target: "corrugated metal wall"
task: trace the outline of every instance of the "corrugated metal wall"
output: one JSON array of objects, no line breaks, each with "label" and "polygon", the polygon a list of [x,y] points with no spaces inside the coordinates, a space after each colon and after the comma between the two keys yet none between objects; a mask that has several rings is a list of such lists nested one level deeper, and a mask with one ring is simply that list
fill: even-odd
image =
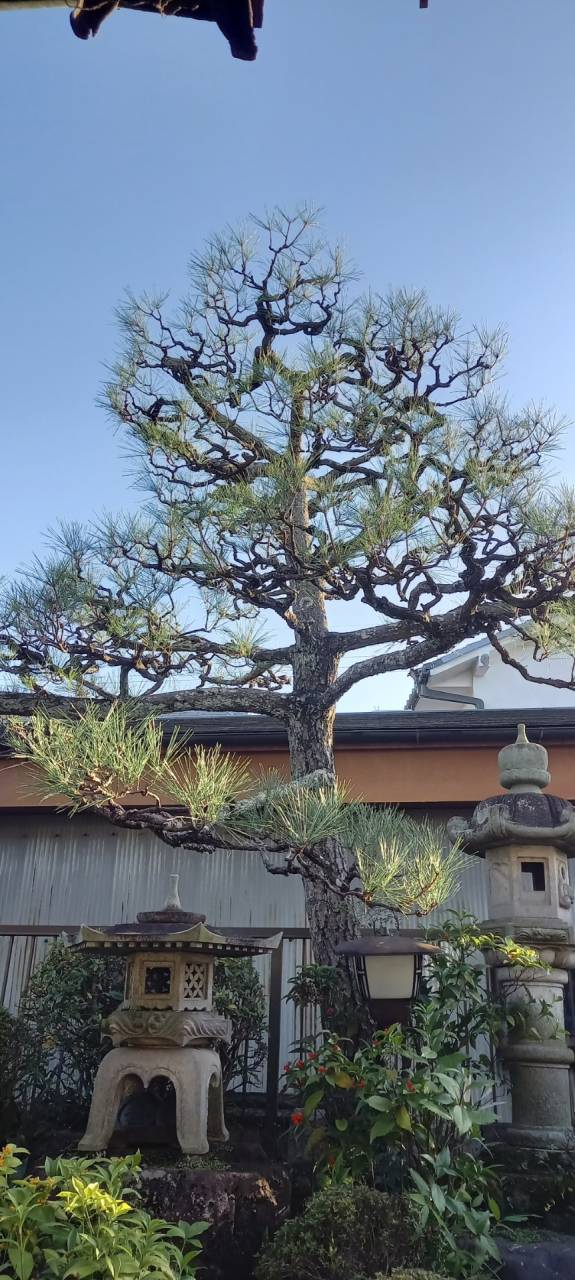
[{"label": "corrugated metal wall", "polygon": [[104,820],[90,815],[69,819],[62,815],[20,814],[0,817],[0,924],[48,925],[84,922],[111,923],[135,918],[136,912],[158,906],[166,895],[169,872],[179,871],[181,900],[187,908],[205,911],[211,925],[278,928],[290,926],[305,927],[303,892],[298,878],[270,877],[257,855],[217,852],[211,855],[172,850],[148,832],[132,832],[114,828]]},{"label": "corrugated metal wall", "polygon": [[[135,918],[136,911],[155,908],[165,897],[170,872],[179,871],[181,900],[188,908],[204,910],[211,924],[223,927],[302,928],[306,925],[303,892],[299,877],[271,877],[256,854],[217,852],[211,855],[171,850],[150,833],[125,831],[91,815],[69,819],[62,815],[37,814],[6,815],[0,818],[0,924],[49,925],[85,922],[110,923]],[[483,918],[487,910],[485,864],[471,858],[451,905]],[[447,907],[427,919],[441,918]]]},{"label": "corrugated metal wall", "polygon": [[[51,939],[46,937],[4,936],[2,926],[70,926],[85,922],[110,923],[135,918],[136,912],[161,905],[171,871],[179,871],[182,903],[188,908],[205,911],[210,925],[284,930],[305,928],[304,898],[300,879],[269,876],[257,855],[218,852],[211,855],[171,850],[150,833],[122,831],[93,815],[71,818],[55,814],[21,813],[0,818],[0,1000],[15,1011],[31,972],[45,955]],[[487,911],[484,865],[472,858],[452,906],[483,918]],[[283,999],[279,1064],[286,1062],[303,1037],[314,1030],[313,1014],[305,1018]],[[289,980],[301,965],[312,958],[307,938],[288,938],[284,941],[283,998],[288,994]],[[269,994],[270,964],[268,957],[256,962],[266,989]],[[447,907],[427,918],[430,924],[442,916]]]}]

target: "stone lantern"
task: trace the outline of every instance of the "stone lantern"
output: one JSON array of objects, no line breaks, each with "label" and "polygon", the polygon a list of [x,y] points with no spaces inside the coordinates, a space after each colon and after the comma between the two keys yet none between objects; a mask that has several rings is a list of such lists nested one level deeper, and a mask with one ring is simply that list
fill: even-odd
[{"label": "stone lantern", "polygon": [[487,955],[502,997],[520,1009],[519,1029],[510,1032],[500,1051],[511,1081],[512,1120],[505,1137],[514,1145],[546,1148],[563,1145],[573,1133],[569,1072],[575,1057],[566,1042],[563,993],[568,980],[568,969],[575,967],[573,903],[574,893],[570,883],[568,857],[575,855],[575,810],[570,802],[543,791],[550,781],[547,752],[541,745],[528,742],[524,725],[519,725],[517,740],[498,754],[500,781],[509,794],[492,796],[478,803],[469,823],[455,818],[448,824],[451,837],[460,839],[466,852],[486,858],[488,870],[489,916],[484,929],[512,938],[536,950],[545,968],[522,971],[502,963],[500,954]]},{"label": "stone lantern", "polygon": [[209,1150],[209,1141],[226,1141],[228,1137],[224,1122],[222,1075],[217,1045],[230,1040],[232,1024],[212,1010],[213,976],[215,959],[268,953],[280,944],[281,934],[268,939],[228,937],[209,930],[203,916],[183,911],[178,897],[178,876],[171,876],[171,891],[161,911],[139,913],[136,922],[109,926],[82,926],[76,947],[85,951],[114,952],[127,956],[124,1001],[107,1019],[107,1029],[114,1046],[102,1061],[96,1077],[87,1128],[78,1148],[85,1151],[105,1150],[112,1135],[120,1106],[128,1096],[161,1076],[173,1083],[176,1097],[176,1132],[183,1152],[202,1155]]}]

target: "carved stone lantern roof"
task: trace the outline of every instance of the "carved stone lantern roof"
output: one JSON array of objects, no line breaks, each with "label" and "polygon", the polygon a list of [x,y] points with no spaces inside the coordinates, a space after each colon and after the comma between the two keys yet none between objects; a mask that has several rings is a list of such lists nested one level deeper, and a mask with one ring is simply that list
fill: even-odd
[{"label": "carved stone lantern roof", "polygon": [[528,741],[524,724],[519,724],[516,742],[500,750],[498,761],[501,786],[507,789],[508,794],[491,796],[479,802],[469,820],[454,819],[447,825],[452,839],[459,838],[467,853],[484,856],[488,849],[509,842],[520,844],[551,845],[575,856],[575,809],[569,801],[541,790],[550,783],[547,752],[543,746]]},{"label": "carved stone lantern roof", "polygon": [[163,907],[159,910],[138,913],[136,921],[106,926],[82,925],[75,944],[78,949],[103,951],[114,950],[123,954],[161,950],[211,954],[214,958],[264,954],[277,948],[281,940],[281,933],[266,938],[242,937],[217,933],[205,925],[205,915],[191,913],[182,909],[178,892],[178,875],[172,875],[170,892]]}]

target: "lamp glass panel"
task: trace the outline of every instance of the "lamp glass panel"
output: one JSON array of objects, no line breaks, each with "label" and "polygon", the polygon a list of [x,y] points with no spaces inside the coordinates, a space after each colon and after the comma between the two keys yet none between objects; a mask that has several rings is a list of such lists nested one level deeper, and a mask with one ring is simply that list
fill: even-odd
[{"label": "lamp glass panel", "polygon": [[410,999],[413,994],[415,971],[415,955],[386,955],[382,956],[370,955],[365,957],[367,979],[370,998],[374,1000],[393,1000]]}]

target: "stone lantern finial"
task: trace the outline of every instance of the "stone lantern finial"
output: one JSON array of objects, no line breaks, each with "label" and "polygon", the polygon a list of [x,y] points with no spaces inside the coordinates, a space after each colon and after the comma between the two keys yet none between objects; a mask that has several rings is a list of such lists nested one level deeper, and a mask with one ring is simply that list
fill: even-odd
[{"label": "stone lantern finial", "polygon": [[549,785],[550,779],[548,768],[548,753],[542,745],[530,742],[527,737],[525,723],[519,723],[516,741],[499,751],[498,762],[501,786],[513,793],[520,792],[538,792]]},{"label": "stone lantern finial", "polygon": [[182,906],[179,895],[179,874],[176,873],[169,876],[169,881],[170,887],[164,903],[164,910],[182,910]]}]

